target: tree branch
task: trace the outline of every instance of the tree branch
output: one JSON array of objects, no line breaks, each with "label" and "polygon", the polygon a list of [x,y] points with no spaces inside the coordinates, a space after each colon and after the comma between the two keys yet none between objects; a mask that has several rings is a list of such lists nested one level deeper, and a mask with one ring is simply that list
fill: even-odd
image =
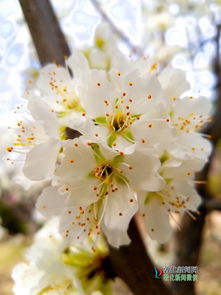
[{"label": "tree branch", "polygon": [[[175,251],[176,257],[174,265],[192,265],[194,266],[199,264],[199,259],[203,236],[203,232],[207,214],[216,209],[220,210],[221,205],[218,201],[213,199],[211,193],[206,185],[199,185],[198,191],[202,198],[203,202],[199,210],[201,215],[197,216],[195,221],[185,214],[182,219],[181,226],[182,230],[181,232],[177,231],[175,235]],[[216,111],[213,120],[203,132],[211,135],[211,140],[214,146],[215,147],[221,135],[221,78],[220,55],[220,50],[219,45],[221,30],[221,25],[217,25],[217,34],[215,38],[216,44],[216,55],[214,59],[214,72],[217,78],[216,92],[217,90]],[[173,282],[172,286],[176,295],[195,295],[195,286],[194,282]],[[197,175],[197,179],[203,181],[207,181],[215,149],[214,149],[212,155],[202,171]]]},{"label": "tree branch", "polygon": [[[173,265],[180,266],[195,266],[199,265],[199,255],[201,248],[202,242],[203,230],[205,222],[206,212],[205,210],[200,210],[201,214],[194,220],[190,218],[187,214],[182,218],[181,231],[177,231],[175,237],[175,255],[176,259]],[[174,290],[175,295],[196,295],[195,284],[193,281],[181,282],[172,282],[172,286]]]},{"label": "tree branch", "polygon": [[140,234],[136,223],[136,219],[135,217],[131,220],[128,233],[131,239],[131,243],[127,246],[123,246],[118,249],[110,247],[111,261],[112,266],[118,276],[124,280],[130,288],[134,294],[139,295],[160,295],[158,294],[170,295],[171,294],[163,282],[159,280],[154,279],[154,273],[153,264],[149,257],[147,253]]},{"label": "tree branch", "polygon": [[91,2],[96,9],[98,11],[102,18],[104,20],[109,24],[113,32],[130,48],[132,52],[139,55],[139,56],[143,55],[141,48],[138,47],[134,45],[128,37],[119,29],[117,27],[111,19],[105,12],[102,8],[98,0],[91,0]]},{"label": "tree branch", "polygon": [[19,0],[27,23],[41,64],[44,65],[50,62],[55,61],[59,64],[64,64],[64,56],[70,56],[70,51],[60,27],[51,5],[48,0]]},{"label": "tree branch", "polygon": [[210,199],[212,200],[208,200],[204,203],[206,204],[204,205],[207,212],[208,213],[209,213],[215,210],[220,211],[221,211],[221,200],[215,199]]}]

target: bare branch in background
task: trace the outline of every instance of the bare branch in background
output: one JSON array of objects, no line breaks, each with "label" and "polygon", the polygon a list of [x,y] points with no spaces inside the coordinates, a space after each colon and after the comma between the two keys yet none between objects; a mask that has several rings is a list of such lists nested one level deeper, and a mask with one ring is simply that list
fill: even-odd
[{"label": "bare branch in background", "polygon": [[216,87],[215,91],[216,89],[217,98],[215,106],[216,111],[214,115],[213,120],[208,129],[208,133],[210,134],[212,138],[211,139],[214,146],[216,145],[218,141],[221,136],[221,86],[221,72],[220,49],[221,29],[221,24],[220,24],[218,25],[217,26],[217,32],[215,37],[214,40],[216,44],[216,55],[214,59],[213,66],[213,71],[217,79]]},{"label": "bare branch in background", "polygon": [[213,200],[209,200],[205,202],[205,207],[208,213],[210,213],[212,211],[221,211],[221,201],[217,199],[211,199]]},{"label": "bare branch in background", "polygon": [[[182,230],[180,233],[178,230],[175,236],[176,254],[176,259],[174,265],[198,265],[201,249],[203,236],[203,232],[207,214],[214,210],[220,210],[221,206],[220,201],[214,199],[209,190],[207,185],[199,185],[198,190],[199,193],[202,197],[203,202],[199,210],[201,214],[194,220],[186,215],[182,218],[181,224]],[[214,146],[215,147],[221,135],[221,77],[220,54],[220,48],[219,41],[220,43],[221,26],[217,25],[217,33],[214,39],[216,43],[216,55],[214,59],[214,73],[217,78],[216,93],[217,91],[216,110],[212,122],[204,132],[211,135],[211,140]],[[173,282],[173,287],[176,295],[195,295],[196,293],[194,282]],[[208,181],[208,178],[215,148],[209,160],[203,170],[197,175],[198,180],[203,181]]]},{"label": "bare branch in background", "polygon": [[53,10],[51,5],[48,0],[19,0],[27,23],[32,36],[33,41],[40,61],[42,65],[44,65],[50,62],[55,61],[59,64],[64,64],[64,56],[70,56],[70,51]]},{"label": "bare branch in background", "polygon": [[102,8],[98,0],[91,0],[91,2],[94,6],[97,11],[98,11],[102,18],[104,20],[108,23],[115,34],[130,48],[132,53],[139,55],[137,56],[143,56],[142,49],[134,45],[131,41],[124,33],[124,32],[117,28],[117,27],[111,19]]}]

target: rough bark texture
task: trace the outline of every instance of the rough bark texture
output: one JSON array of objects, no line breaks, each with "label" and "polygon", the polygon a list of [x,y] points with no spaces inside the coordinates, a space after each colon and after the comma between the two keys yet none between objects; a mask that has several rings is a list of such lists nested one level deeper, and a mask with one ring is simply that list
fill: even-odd
[{"label": "rough bark texture", "polygon": [[[201,248],[202,242],[203,230],[205,222],[206,212],[205,210],[201,210],[201,214],[197,218],[196,220],[192,220],[188,215],[185,215],[182,220],[182,225],[181,223],[182,230],[176,233],[176,254],[175,252],[176,259],[174,265],[181,266],[199,266],[199,255]],[[195,287],[195,283],[191,281],[183,282],[173,282],[172,284],[174,291],[174,295],[195,295],[196,293]]]},{"label": "rough bark texture", "polygon": [[56,17],[51,6],[50,2],[47,0],[19,0],[29,29],[40,61],[42,65],[44,65],[50,62],[55,61],[59,64],[64,64],[64,56],[70,56],[70,51],[68,46],[63,35]]},{"label": "rough bark texture", "polygon": [[131,243],[127,246],[123,246],[118,249],[110,247],[111,261],[112,266],[118,276],[124,280],[127,284],[133,293],[137,295],[158,295],[162,294],[167,295],[171,294],[168,289],[162,281],[154,279],[154,273],[153,264],[149,257],[147,253],[140,234],[136,222],[136,218],[133,218],[130,224],[128,233],[131,239]]}]

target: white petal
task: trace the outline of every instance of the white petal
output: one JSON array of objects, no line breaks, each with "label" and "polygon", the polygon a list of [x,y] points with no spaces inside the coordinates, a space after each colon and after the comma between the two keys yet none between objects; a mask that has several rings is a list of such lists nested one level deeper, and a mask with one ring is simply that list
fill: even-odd
[{"label": "white petal", "polygon": [[75,244],[83,243],[88,236],[88,234],[89,234],[93,235],[93,231],[99,231],[99,227],[98,229],[94,218],[92,210],[88,209],[91,207],[66,207],[61,215],[60,221],[59,230],[62,235],[67,242],[72,242]]},{"label": "white petal", "polygon": [[99,192],[99,188],[95,190],[95,187],[97,187],[97,182],[95,178],[88,177],[78,183],[74,186],[73,185],[69,186],[69,193],[68,198],[66,202],[66,206],[87,206],[98,201],[97,193]]},{"label": "white petal", "polygon": [[67,59],[67,66],[70,67],[74,77],[74,81],[77,86],[81,85],[82,87],[85,86],[84,83],[88,78],[89,72],[89,67],[87,59],[85,57],[80,50],[74,50],[72,55]]},{"label": "white petal", "polygon": [[93,68],[100,69],[107,69],[110,64],[110,60],[106,52],[100,50],[95,48],[93,48],[90,52],[90,56],[89,58],[90,62],[90,66]]},{"label": "white petal", "polygon": [[[113,105],[117,97],[118,97],[112,84],[108,81],[106,71],[100,70],[91,70],[90,74],[90,78],[84,83],[87,83],[87,87],[84,88],[84,93],[83,91],[81,97],[83,106],[86,110],[86,114],[92,117],[93,118],[95,118],[99,116],[105,116],[106,113],[112,113],[113,109]],[[109,103],[105,103],[106,99]]]},{"label": "white petal", "polygon": [[39,120],[43,125],[46,131],[46,132],[49,136],[58,137],[59,126],[58,121],[54,113],[51,112],[49,107],[45,102],[38,98],[39,99],[34,99],[30,98],[29,100],[28,107],[31,112],[32,115],[35,120]]},{"label": "white petal", "polygon": [[[190,179],[189,172],[195,172],[199,171],[203,168],[204,164],[205,163],[201,160],[197,158],[188,160],[179,159],[181,160],[170,160],[166,162],[163,164],[163,168],[161,170],[161,174],[162,172],[164,178],[171,179],[175,178],[176,179]],[[192,180],[193,175],[193,173],[191,178]]]},{"label": "white petal", "polygon": [[33,265],[28,265],[24,263],[20,263],[14,268],[12,273],[12,277],[15,283],[13,289],[15,295],[25,295],[38,294],[44,286],[40,283],[44,274],[44,272]]},{"label": "white petal", "polygon": [[119,167],[124,171],[124,175],[129,179],[129,185],[137,190],[141,190],[152,191],[159,190],[163,187],[164,183],[163,179],[159,176],[158,171],[160,167],[160,162],[157,158],[147,155],[147,153],[137,151],[137,152],[129,155],[125,155],[125,163],[129,165],[125,167],[123,164]]},{"label": "white petal", "polygon": [[128,245],[130,242],[131,241],[126,231],[122,231],[117,229],[118,230],[113,230],[107,229],[107,228],[103,223],[102,230],[107,239],[109,244],[112,246],[117,248],[123,245]]},{"label": "white petal", "polygon": [[200,159],[205,163],[207,160],[212,150],[212,144],[206,139],[201,136],[201,134],[197,133],[186,133],[182,132],[177,138],[176,141],[170,149],[170,154],[174,156],[175,157],[183,159],[196,159],[196,158]]},{"label": "white petal", "polygon": [[207,99],[203,97],[197,98],[192,98],[186,97],[180,100],[177,100],[173,107],[174,111],[174,116],[178,117],[186,117],[190,114],[193,113],[200,116],[201,115],[203,116],[208,115],[210,114],[212,106],[211,102]]},{"label": "white petal", "polygon": [[26,176],[32,180],[39,180],[47,178],[52,176],[54,172],[57,159],[60,147],[60,144],[58,140],[51,138],[48,141],[48,142],[40,144],[34,147],[27,155],[23,171],[25,175]]},{"label": "white petal", "polygon": [[102,206],[106,207],[104,213],[104,220],[103,220],[105,227],[106,225],[107,230],[114,230],[127,231],[129,223],[131,219],[137,211],[138,209],[137,201],[135,199],[135,195],[133,191],[129,190],[127,186],[126,185],[122,185],[116,184],[118,188],[118,190],[112,193],[112,192],[106,197],[108,199],[106,200],[107,204],[105,204],[105,200],[103,201],[104,205]]},{"label": "white petal", "polygon": [[181,181],[174,181],[171,185],[175,186],[174,187],[175,192],[174,197],[174,202],[176,199],[176,197],[180,197],[181,199],[185,200],[185,204],[186,208],[192,211],[196,211],[202,201],[200,195],[199,195],[194,187],[194,184],[190,181],[185,181],[179,180]]},{"label": "white petal", "polygon": [[172,233],[172,229],[169,222],[169,216],[166,208],[157,197],[153,197],[149,200],[148,200],[147,204],[142,204],[141,206],[141,210],[144,215],[145,213],[144,220],[145,226],[147,230],[148,234],[151,238],[151,239],[156,240],[161,243],[163,243],[167,242],[170,238]]},{"label": "white petal", "polygon": [[66,196],[59,193],[57,188],[53,187],[49,187],[45,188],[39,197],[36,204],[36,208],[46,217],[49,217],[55,215],[59,215],[64,207]]},{"label": "white petal", "polygon": [[163,89],[164,89],[164,98],[167,99],[179,98],[183,93],[190,89],[190,85],[187,81],[186,78],[186,74],[184,71],[177,69],[169,67],[168,67],[163,70],[159,76],[159,79]]},{"label": "white petal", "polygon": [[[120,97],[124,91],[125,95],[124,99],[127,101],[127,99],[132,99],[132,102],[130,104],[130,109],[133,114],[142,114],[145,112],[149,112],[151,108],[155,105],[155,101],[159,100],[162,96],[162,89],[160,83],[156,77],[149,74],[141,77],[139,71],[136,70],[125,76],[116,77],[118,76],[116,74],[112,77],[118,90]],[[153,99],[147,99],[150,94]]]},{"label": "white petal", "polygon": [[56,174],[60,180],[67,184],[75,184],[84,179],[94,170],[97,166],[92,149],[87,144],[83,144],[80,136],[80,139],[71,140],[67,140],[64,145],[64,157],[60,166],[56,170]]},{"label": "white petal", "polygon": [[78,127],[78,130],[83,134],[89,136],[96,136],[97,138],[101,138],[101,139],[106,141],[110,131],[108,127],[106,126],[99,125],[95,125],[93,121],[91,120],[86,120],[82,125]]},{"label": "white petal", "polygon": [[[139,120],[141,121],[139,122],[135,122],[131,126],[131,130],[134,135],[135,138],[138,146],[137,149],[141,150],[145,148],[154,148],[155,153],[153,154],[157,155],[167,149],[173,140],[175,140],[173,136],[172,135],[172,131],[166,120],[158,121],[150,119]],[[156,152],[159,151],[158,153]]]},{"label": "white petal", "polygon": [[[49,64],[42,68],[39,74],[39,76],[36,83],[38,88],[39,89],[46,95],[56,95],[56,89],[61,88],[67,87],[67,83],[69,83],[71,78],[69,73],[67,69],[63,67],[58,66],[54,64]],[[50,83],[52,83],[57,86],[57,88],[53,90]]]}]

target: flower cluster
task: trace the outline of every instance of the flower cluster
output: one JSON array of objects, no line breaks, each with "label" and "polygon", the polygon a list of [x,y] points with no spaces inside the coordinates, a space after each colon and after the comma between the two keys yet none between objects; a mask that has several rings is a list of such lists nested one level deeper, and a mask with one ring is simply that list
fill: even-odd
[{"label": "flower cluster", "polygon": [[105,265],[108,255],[107,247],[102,237],[95,245],[92,239],[88,238],[81,247],[67,246],[58,232],[58,218],[52,218],[36,235],[33,245],[27,250],[26,257],[26,261],[17,265],[13,270],[12,277],[15,283],[14,288],[14,294],[19,295],[38,295],[61,294],[74,295],[83,294],[94,295],[111,294],[114,283],[111,279],[111,275],[108,274],[108,270]]},{"label": "flower cluster", "polygon": [[116,247],[130,242],[127,232],[129,222],[136,212],[140,211],[150,237],[161,242],[168,240],[171,233],[170,218],[183,213],[197,210],[201,200],[194,186],[194,174],[203,167],[211,151],[211,144],[200,131],[205,123],[209,121],[210,103],[202,97],[196,98],[184,95],[190,88],[183,71],[169,67],[161,71],[159,65],[147,58],[140,58],[136,61],[117,55],[112,59],[110,70],[91,69],[85,56],[76,50],[71,57],[67,59],[65,67],[49,64],[41,70],[36,81],[32,83],[26,93],[28,104],[28,119],[18,121],[15,143],[6,147],[8,152],[24,150],[27,154],[23,172],[30,180],[51,180],[51,185],[45,188],[38,200],[37,207],[45,217],[60,215],[60,231],[64,239],[72,243],[83,241],[89,236],[98,236],[103,232],[109,243]]}]

